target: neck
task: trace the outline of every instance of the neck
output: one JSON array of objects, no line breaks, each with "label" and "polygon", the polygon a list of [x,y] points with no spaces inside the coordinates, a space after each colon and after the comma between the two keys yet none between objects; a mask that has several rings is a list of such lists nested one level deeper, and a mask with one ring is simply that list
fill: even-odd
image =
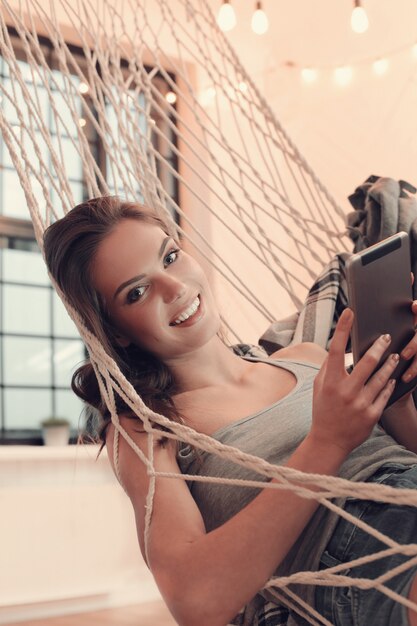
[{"label": "neck", "polygon": [[250,364],[242,359],[223,343],[217,335],[212,340],[197,350],[166,361],[166,364],[169,368],[175,380],[180,393],[188,392],[208,387],[213,387],[239,383],[247,371]]}]

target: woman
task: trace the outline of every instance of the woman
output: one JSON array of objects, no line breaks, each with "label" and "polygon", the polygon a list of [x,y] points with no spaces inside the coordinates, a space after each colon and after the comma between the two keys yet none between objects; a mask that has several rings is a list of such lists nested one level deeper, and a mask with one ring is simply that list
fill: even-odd
[{"label": "woman", "polygon": [[[400,357],[392,355],[375,375],[370,375],[391,342],[387,334],[377,339],[349,376],[344,368],[344,355],[354,314],[347,308],[338,322],[329,353],[312,344],[291,345],[268,358],[240,357],[227,348],[219,337],[220,319],[206,276],[197,262],[183,250],[162,221],[140,205],[105,196],[82,203],[46,231],[44,243],[48,268],[62,290],[146,402],[153,409],[217,439],[269,460],[305,472],[401,485],[401,479],[414,487],[417,483],[417,417],[411,395],[383,412],[393,389],[391,377]],[[356,527],[333,519],[317,503],[282,490],[215,487],[197,482],[190,489],[184,481],[158,477],[148,547],[148,564],[171,611],[180,625],[221,626],[230,622],[274,574],[323,567],[383,548],[376,540],[358,548],[361,536]],[[334,623],[417,625],[417,614],[377,592],[317,587],[315,607]],[[209,454],[198,455],[155,436],[154,464],[158,471],[195,473],[244,477],[255,475]],[[148,479],[143,463],[121,437],[120,442],[120,476],[134,507],[139,541],[143,555],[144,518]],[[72,385],[77,394],[100,411],[104,419],[103,439],[112,462],[114,429],[100,395],[91,365],[87,363],[76,372]],[[382,505],[383,515],[376,515],[379,529],[404,543],[411,543],[417,527],[415,509]],[[147,451],[147,437],[139,421],[119,399],[121,423],[142,450]],[[417,601],[416,567],[394,580],[393,587],[411,600]],[[365,520],[370,503],[352,500],[345,505]],[[407,346],[411,375],[416,373],[417,338]],[[297,592],[311,601],[312,588],[297,588]],[[392,562],[374,562],[371,568],[392,568]],[[376,426],[382,417],[385,431]],[[390,528],[384,527],[384,519],[389,518]],[[299,620],[294,611],[289,620]],[[343,622],[346,611],[351,621]],[[353,544],[359,552],[350,554]]]}]

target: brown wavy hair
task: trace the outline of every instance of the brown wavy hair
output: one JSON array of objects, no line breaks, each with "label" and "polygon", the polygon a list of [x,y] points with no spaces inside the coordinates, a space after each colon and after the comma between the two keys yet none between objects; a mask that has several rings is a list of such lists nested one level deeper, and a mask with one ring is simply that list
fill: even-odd
[{"label": "brown wavy hair", "polygon": [[[102,196],[81,203],[46,229],[44,236],[45,259],[50,273],[70,303],[83,319],[86,326],[95,336],[113,359],[148,407],[175,421],[182,421],[171,399],[175,389],[173,378],[167,366],[149,352],[133,344],[121,348],[116,339],[116,329],[108,315],[103,300],[92,285],[91,270],[93,260],[100,244],[123,219],[133,219],[157,225],[166,233],[176,238],[172,228],[160,217],[141,204],[122,200],[116,196]],[[72,380],[72,389],[90,408],[87,412],[87,431],[94,441],[101,443],[100,452],[104,445],[107,428],[111,420],[109,412],[102,397],[92,364],[88,360],[75,371]],[[116,393],[117,412],[136,419],[131,410]]]}]

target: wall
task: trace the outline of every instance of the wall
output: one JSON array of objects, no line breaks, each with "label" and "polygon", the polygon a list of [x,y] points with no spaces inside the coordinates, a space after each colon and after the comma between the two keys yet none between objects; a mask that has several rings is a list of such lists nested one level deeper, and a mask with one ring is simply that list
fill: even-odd
[{"label": "wall", "polygon": [[159,593],[143,560],[138,546],[133,512],[130,502],[116,481],[104,450],[96,462],[97,446],[37,447],[11,446],[0,448],[0,500],[2,514],[0,518],[0,623],[7,624],[24,620],[153,600],[159,598]]},{"label": "wall", "polygon": [[[362,3],[369,17],[369,30],[358,36],[350,27],[351,1],[337,2],[331,0],[279,2],[275,0],[264,0],[263,5],[270,19],[270,28],[267,34],[259,37],[251,32],[250,23],[254,2],[234,3],[238,20],[237,28],[226,35],[249,74],[255,81],[271,108],[308,161],[339,202],[348,210],[347,195],[371,173],[405,179],[417,184],[415,164],[417,156],[416,130],[417,80],[417,60],[411,46],[417,42],[417,4],[411,0],[404,0],[394,3],[389,0],[366,0]],[[342,65],[352,65],[353,79],[346,87],[338,87],[333,80],[333,69]],[[309,86],[300,79],[300,71],[304,66],[320,69],[317,81]],[[373,60],[385,57],[391,65],[383,76],[376,76],[372,68]],[[210,0],[210,5],[215,12],[221,2]]]}]

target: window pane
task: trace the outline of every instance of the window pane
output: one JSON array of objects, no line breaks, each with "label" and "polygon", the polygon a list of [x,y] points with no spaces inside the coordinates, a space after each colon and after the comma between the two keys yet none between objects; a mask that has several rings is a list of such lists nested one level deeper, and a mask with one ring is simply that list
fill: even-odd
[{"label": "window pane", "polygon": [[[71,139],[61,138],[62,164],[63,162],[66,177],[78,181],[82,181],[82,160],[78,151]],[[59,143],[56,137],[53,137],[53,144],[59,159],[61,154],[59,147]]]},{"label": "window pane", "polygon": [[[73,197],[73,205],[75,206],[83,201],[83,182],[70,182],[69,184]],[[62,201],[60,196],[53,187],[51,190],[51,199],[53,206],[57,211],[59,215],[62,211]]]},{"label": "window pane", "polygon": [[17,389],[4,389],[5,407],[6,427],[12,429],[24,428],[33,429],[40,428],[40,421],[52,415],[52,390]]},{"label": "window pane", "polygon": [[[2,193],[2,203],[4,215],[17,218],[30,219],[30,216],[23,189],[20,184],[18,176],[14,170],[4,170],[2,174],[2,182],[3,186]],[[39,182],[32,176],[30,176],[32,189],[39,206],[43,206],[44,202],[43,192]]]},{"label": "window pane", "polygon": [[77,137],[79,129],[78,121],[81,116],[81,102],[77,102],[77,109],[78,117],[75,121],[72,116],[71,110],[67,103],[68,101],[68,95],[64,95],[57,91],[53,91],[53,96],[56,107],[57,117],[55,114],[51,106],[51,131],[54,133],[58,132],[61,136],[72,136]]},{"label": "window pane", "polygon": [[64,386],[69,387],[71,382],[72,375],[77,367],[83,363],[85,359],[84,352],[84,347],[81,341],[77,340],[61,341],[63,340],[54,340],[54,357],[55,379],[55,384],[58,386]]},{"label": "window pane", "polygon": [[[28,160],[35,171],[40,171],[40,161],[35,149],[35,145],[39,152],[43,163],[43,167],[49,168],[49,149],[40,132],[34,132],[34,139],[29,135],[29,131],[22,133],[19,130],[19,140],[22,144],[26,152]],[[13,162],[7,145],[3,142],[3,163],[5,167],[14,168]]]},{"label": "window pane", "polygon": [[54,290],[53,295],[53,312],[54,326],[53,331],[54,335],[62,336],[67,337],[79,337],[78,331],[74,323],[67,312],[63,303]]},{"label": "window pane", "polygon": [[5,249],[2,251],[3,261],[3,280],[9,282],[22,282],[32,284],[49,285],[49,280],[46,268],[45,263],[39,251],[29,251],[13,249]]},{"label": "window pane", "polygon": [[13,337],[8,337],[3,337],[4,361],[4,380],[5,384],[17,385],[51,385],[51,347],[49,339],[40,339]]},{"label": "window pane", "polygon": [[106,116],[110,131],[107,138],[110,146],[117,140],[118,150],[122,151],[123,161],[119,160],[115,162],[110,153],[106,155],[106,164],[107,180],[111,193],[115,194],[128,192],[137,197],[140,193],[140,188],[138,184],[137,168],[139,164],[135,163],[130,141],[147,143],[146,135],[147,127],[144,111],[145,105],[145,98],[143,93],[138,93],[131,89],[127,95],[129,101],[123,103],[124,108],[118,109],[117,104],[121,96],[114,87],[112,90],[113,102],[106,105]]},{"label": "window pane", "polygon": [[30,126],[27,99],[22,92],[22,89],[20,85],[17,81],[13,81],[13,86],[12,81],[8,78],[5,78],[2,82],[3,82],[5,92],[11,97],[4,96],[2,100],[2,107],[5,118],[10,122],[20,126],[20,122],[17,113],[19,109],[23,116],[23,120],[26,126]]},{"label": "window pane", "polygon": [[3,285],[3,290],[4,332],[9,333],[50,335],[50,289],[46,287],[28,287],[9,285]]},{"label": "window pane", "polygon": [[83,412],[84,403],[70,390],[57,390],[55,395],[56,403],[56,412],[57,416],[66,418],[71,422],[71,426],[77,430],[83,430],[85,423]]}]

